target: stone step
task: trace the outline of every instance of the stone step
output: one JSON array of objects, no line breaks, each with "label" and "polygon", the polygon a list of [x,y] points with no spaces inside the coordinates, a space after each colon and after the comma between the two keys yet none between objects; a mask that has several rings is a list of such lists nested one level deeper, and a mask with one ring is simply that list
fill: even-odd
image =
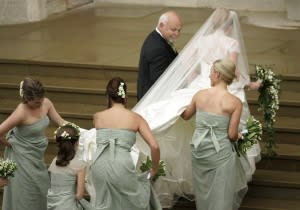
[{"label": "stone step", "polygon": [[[273,149],[277,152],[277,156],[269,158],[266,157],[262,158],[262,160],[256,164],[257,169],[273,170],[288,171],[300,172],[300,145],[288,144],[277,144],[278,148]],[[264,144],[261,144],[262,149],[264,146]]]},{"label": "stone step", "polygon": [[[95,105],[106,105],[105,89],[72,88],[70,87],[62,87],[46,86],[46,97],[50,98],[54,104],[59,103],[65,103],[72,104],[76,103],[90,105],[90,104]],[[0,95],[1,101],[6,99],[10,100],[14,100],[16,105],[20,100],[19,93],[19,89],[18,85],[6,84],[0,83]],[[132,91],[128,91],[128,106],[133,107],[136,103],[136,93]],[[73,107],[74,106],[70,106],[69,109]]]},{"label": "stone step", "polygon": [[[299,209],[300,204],[300,200],[276,199],[272,199],[253,197],[246,196],[240,208],[238,209],[243,210],[295,210]],[[190,201],[183,198],[180,198],[175,205],[171,210],[196,210],[195,202],[194,201]],[[166,210],[168,209],[163,209]]]},{"label": "stone step", "polygon": [[[45,87],[50,87],[71,88],[75,90],[79,89],[90,90],[88,89],[95,90],[101,90],[99,91],[105,90],[107,84],[109,80],[109,79],[93,77],[93,75],[89,76],[89,78],[76,77],[76,75],[74,75],[67,77],[62,77],[58,75],[49,76],[45,75],[47,76],[41,75],[43,76],[39,76],[33,77],[39,80]],[[11,85],[17,85],[17,88],[18,87],[20,83],[27,75],[4,74],[0,73],[1,77],[0,78],[0,83]],[[136,81],[126,81],[128,91],[136,91]]]},{"label": "stone step", "polygon": [[[40,78],[45,85],[47,80],[43,78],[51,77],[56,78],[56,77],[67,78],[76,78],[95,79],[95,80],[99,79],[108,80],[116,76],[120,76],[128,82],[132,81],[135,82],[137,81],[137,73],[138,69],[135,67],[109,66],[98,65],[82,64],[76,64],[60,62],[44,62],[40,61],[18,60],[0,59],[0,75],[8,77],[12,76],[15,78],[11,81],[18,83],[26,76],[31,76],[35,77]],[[286,74],[281,76],[282,81],[281,84],[281,88],[286,90],[295,91],[300,91],[300,86],[298,85],[300,80],[299,74]],[[1,77],[0,80],[1,83]]]},{"label": "stone step", "polygon": [[283,199],[300,200],[300,172],[272,170],[257,169],[253,176],[253,179],[249,186],[248,196],[253,197],[267,198],[278,199]]},{"label": "stone step", "polygon": [[0,59],[0,75],[19,75],[13,80],[19,84],[20,80],[26,76],[41,77],[74,78],[99,79],[108,80],[115,76],[121,77],[127,81],[137,81],[137,68],[133,67],[113,66],[96,65],[84,64],[76,64],[60,62],[44,62],[24,60],[14,60]]},{"label": "stone step", "polygon": [[[95,106],[96,105],[106,105],[105,88],[90,88],[84,87],[84,83],[81,87],[76,88],[71,86],[74,81],[68,80],[69,83],[65,83],[71,87],[61,87],[58,83],[51,86],[45,86],[46,92],[46,96],[51,99],[55,103],[62,103],[71,104],[75,103]],[[287,91],[282,91],[282,95],[280,103],[280,108],[277,115],[280,116],[289,116],[300,117],[300,94],[295,92]],[[0,93],[1,103],[2,103],[8,106],[10,102],[12,102],[11,106],[15,107],[20,100],[19,93],[19,85],[10,83],[0,83]],[[247,95],[248,102],[250,106],[250,110],[253,115],[262,115],[262,112],[257,112],[258,106],[257,102],[258,94],[256,91],[250,91]],[[128,106],[131,107],[135,106],[137,102],[136,99],[136,91],[134,87],[134,83],[129,83],[129,87],[128,92]],[[99,84],[103,85],[107,82],[100,79]],[[74,106],[69,106],[68,110],[69,109],[77,108]]]},{"label": "stone step", "polygon": [[269,199],[265,198],[251,197],[247,196],[244,200],[240,209],[241,210],[295,210],[299,209],[300,205],[300,201],[299,200],[277,199]]}]

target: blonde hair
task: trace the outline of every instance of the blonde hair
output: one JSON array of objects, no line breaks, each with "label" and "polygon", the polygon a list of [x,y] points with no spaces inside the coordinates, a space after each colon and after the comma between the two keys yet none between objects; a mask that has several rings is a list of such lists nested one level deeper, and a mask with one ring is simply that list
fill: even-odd
[{"label": "blonde hair", "polygon": [[224,8],[217,8],[213,17],[213,29],[216,30],[220,28],[228,28],[229,25],[232,24],[232,20],[229,19],[230,13],[230,11]]},{"label": "blonde hair", "polygon": [[228,85],[230,85],[235,78],[236,77],[235,72],[236,67],[234,63],[229,59],[227,58],[222,59],[216,60],[213,64],[213,70],[220,73],[221,80],[222,80]]}]

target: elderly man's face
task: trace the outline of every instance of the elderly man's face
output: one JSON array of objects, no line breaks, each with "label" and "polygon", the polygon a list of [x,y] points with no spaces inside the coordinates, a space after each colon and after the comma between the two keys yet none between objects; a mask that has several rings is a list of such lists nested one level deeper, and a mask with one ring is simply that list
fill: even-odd
[{"label": "elderly man's face", "polygon": [[169,41],[170,42],[174,43],[176,40],[180,35],[180,33],[182,26],[181,20],[177,17],[173,16],[171,16],[166,24],[162,24],[161,27],[161,32],[165,39]]}]

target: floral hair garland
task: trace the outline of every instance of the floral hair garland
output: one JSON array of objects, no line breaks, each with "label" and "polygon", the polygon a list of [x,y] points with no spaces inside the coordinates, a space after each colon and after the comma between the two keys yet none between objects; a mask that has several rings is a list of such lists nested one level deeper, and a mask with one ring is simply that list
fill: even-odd
[{"label": "floral hair garland", "polygon": [[124,84],[125,83],[121,82],[118,88],[118,90],[117,95],[124,99],[126,95],[124,88]]},{"label": "floral hair garland", "polygon": [[24,81],[22,80],[20,83],[19,94],[22,98],[24,94],[23,88],[23,85]]},{"label": "floral hair garland", "polygon": [[63,137],[65,139],[71,140],[72,138],[70,134],[66,131],[64,131],[59,135],[61,136],[57,136],[57,132],[63,127],[68,126],[75,128],[76,132],[75,136],[78,137],[80,136],[80,127],[75,124],[71,122],[68,122],[64,124],[63,125],[58,127],[55,131],[54,134],[54,138]]}]

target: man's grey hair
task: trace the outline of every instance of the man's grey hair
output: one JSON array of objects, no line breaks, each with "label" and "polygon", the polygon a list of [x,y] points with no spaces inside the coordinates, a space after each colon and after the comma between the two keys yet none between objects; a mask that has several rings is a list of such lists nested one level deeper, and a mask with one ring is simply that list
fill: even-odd
[{"label": "man's grey hair", "polygon": [[157,27],[161,24],[159,23],[167,24],[168,20],[168,15],[165,13],[161,15],[159,19]]}]

